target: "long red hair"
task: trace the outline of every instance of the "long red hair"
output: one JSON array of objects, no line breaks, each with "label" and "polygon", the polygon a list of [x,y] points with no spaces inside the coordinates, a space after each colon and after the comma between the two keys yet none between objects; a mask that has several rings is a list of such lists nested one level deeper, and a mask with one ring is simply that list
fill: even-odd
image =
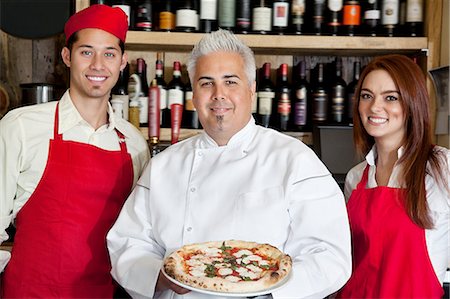
[{"label": "long red hair", "polygon": [[[407,191],[407,196],[405,204],[406,210],[410,218],[418,225],[423,228],[432,228],[433,224],[430,216],[426,198],[425,179],[426,175],[431,175],[448,190],[447,179],[443,172],[445,162],[444,155],[435,149],[432,140],[429,103],[430,101],[426,86],[424,73],[412,59],[404,55],[392,54],[374,58],[362,71],[355,94],[355,102],[353,114],[354,118],[354,142],[358,155],[365,156],[370,150],[375,142],[374,138],[367,133],[362,124],[358,109],[360,98],[361,87],[367,75],[372,71],[382,69],[389,73],[400,93],[400,101],[405,115],[406,137],[403,145],[404,153],[397,163],[402,164],[403,172],[400,179]],[[427,163],[429,163],[431,174],[427,170]]]}]

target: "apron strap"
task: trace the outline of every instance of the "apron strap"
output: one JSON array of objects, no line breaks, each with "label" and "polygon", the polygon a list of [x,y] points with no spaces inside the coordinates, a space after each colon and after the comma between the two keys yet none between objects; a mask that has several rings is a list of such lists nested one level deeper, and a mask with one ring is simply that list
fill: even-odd
[{"label": "apron strap", "polygon": [[127,148],[125,140],[125,136],[119,131],[118,131],[116,127],[115,130],[118,136],[119,143],[121,150],[121,152],[127,154]]},{"label": "apron strap", "polygon": [[56,107],[54,121],[54,140],[62,140],[62,134],[58,134],[59,126],[59,102],[58,100]]},{"label": "apron strap", "polygon": [[368,163],[364,170],[362,177],[359,183],[358,184],[356,189],[365,189],[367,184],[368,178],[368,174],[370,166]]}]

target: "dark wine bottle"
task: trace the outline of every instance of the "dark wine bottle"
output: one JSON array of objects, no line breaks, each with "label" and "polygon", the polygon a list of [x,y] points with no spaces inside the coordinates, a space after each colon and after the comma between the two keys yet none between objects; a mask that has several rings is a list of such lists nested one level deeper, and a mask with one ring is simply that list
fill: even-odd
[{"label": "dark wine bottle", "polygon": [[220,28],[233,31],[235,27],[236,19],[236,0],[220,0],[218,3],[218,25]]},{"label": "dark wine bottle", "polygon": [[344,2],[343,11],[343,20],[344,34],[346,35],[353,36],[358,34],[359,33],[359,29],[361,22],[361,6],[359,1],[352,0],[348,1],[348,0]]},{"label": "dark wine bottle", "polygon": [[201,125],[199,121],[198,114],[198,113],[193,103],[193,96],[192,87],[190,81],[189,81],[185,84],[184,97],[184,101],[185,105],[184,108],[183,123],[183,127],[193,129],[201,129]]},{"label": "dark wine bottle", "polygon": [[128,90],[129,70],[129,64],[127,63],[126,67],[121,71],[120,71],[118,80],[116,84],[112,90],[111,91],[111,103],[115,100],[120,100],[122,104],[122,117],[126,120],[128,120],[129,102]]},{"label": "dark wine bottle", "polygon": [[[160,91],[160,126],[166,125],[170,123],[170,112],[168,107],[167,90],[167,85],[164,79],[164,69],[163,54],[160,52],[158,52],[156,61],[155,70],[155,79],[158,87]],[[166,118],[169,117],[169,119]]]},{"label": "dark wine bottle", "polygon": [[252,8],[252,31],[256,33],[262,34],[266,34],[270,32],[272,27],[272,6],[269,0],[254,0]]},{"label": "dark wine bottle", "polygon": [[412,36],[414,37],[419,36],[423,36],[424,25],[423,0],[407,0],[406,5],[406,32],[408,36]]},{"label": "dark wine bottle", "polygon": [[159,4],[158,13],[159,24],[158,25],[158,30],[163,31],[173,31],[175,30],[176,20],[176,7],[175,0],[161,0]]},{"label": "dark wine bottle", "polygon": [[334,123],[339,123],[339,124],[344,122],[346,117],[345,111],[346,93],[347,84],[342,77],[342,59],[339,57],[337,57],[334,64],[335,68],[335,76],[331,84],[330,93],[330,111],[331,115],[330,116],[330,120]]},{"label": "dark wine bottle", "polygon": [[394,36],[396,32],[397,28],[399,24],[399,11],[400,7],[399,4],[399,0],[383,0],[382,4],[382,8],[381,23],[383,27],[384,35],[389,36]]},{"label": "dark wine bottle", "polygon": [[299,35],[305,33],[305,27],[304,29],[305,21],[305,0],[295,0],[291,1],[291,32],[292,32]]},{"label": "dark wine bottle", "polygon": [[288,82],[288,65],[284,63],[280,65],[278,71],[276,89],[276,108],[277,106],[276,115],[276,120],[275,127],[282,131],[287,131],[289,128],[290,119],[291,111],[291,88]]},{"label": "dark wine bottle", "polygon": [[245,34],[250,32],[251,30],[251,0],[236,0],[236,21],[235,30],[237,33],[241,33]]},{"label": "dark wine bottle", "polygon": [[343,18],[342,14],[343,12],[343,0],[328,0],[327,3],[327,30],[328,34],[335,36],[339,34],[341,29]]},{"label": "dark wine bottle", "polygon": [[137,58],[137,68],[136,73],[139,77],[141,82],[141,91],[138,99],[139,105],[139,122],[141,127],[148,127],[148,96],[149,88],[147,78],[147,66],[145,60],[141,58]]},{"label": "dark wine bottle", "polygon": [[196,6],[193,0],[185,0],[181,1],[177,1],[178,3],[176,14],[176,23],[175,27],[177,31],[186,32],[195,32],[198,25],[198,11],[196,11]]},{"label": "dark wine bottle", "polygon": [[364,35],[375,36],[379,34],[379,29],[381,18],[381,13],[380,0],[365,0],[362,7],[362,15],[363,19],[362,30]]},{"label": "dark wine bottle", "polygon": [[310,99],[310,87],[309,83],[306,78],[306,63],[302,59],[297,65],[297,70],[298,74],[294,83],[293,84],[293,96],[292,105],[293,103],[292,112],[292,117],[293,129],[296,131],[304,131],[309,129],[309,123],[308,110],[310,109],[309,105]]},{"label": "dark wine bottle", "polygon": [[200,0],[200,14],[199,12],[200,20],[200,31],[203,32],[208,33],[217,30],[218,23],[217,18],[217,0]]},{"label": "dark wine bottle", "polygon": [[275,96],[274,86],[270,78],[271,68],[271,63],[264,63],[262,68],[260,70],[260,76],[258,84],[257,97],[257,113],[258,115],[257,120],[259,124],[265,127],[269,127],[271,119],[272,113],[272,109]]},{"label": "dark wine bottle", "polygon": [[324,34],[325,20],[325,8],[326,0],[310,0],[307,5],[308,14],[311,19],[311,21],[309,22],[311,26],[310,33],[317,35],[321,35]]},{"label": "dark wine bottle", "polygon": [[287,32],[288,30],[288,25],[290,8],[289,3],[287,0],[277,0],[273,2],[273,11],[272,28],[272,32],[278,34],[283,34]]},{"label": "dark wine bottle", "polygon": [[354,103],[356,103],[355,94],[356,89],[360,76],[361,64],[359,61],[355,61],[354,64],[353,73],[353,77],[352,81],[348,84],[347,89],[347,110],[346,108],[347,114],[347,119],[349,123],[353,123],[353,115]]},{"label": "dark wine bottle", "polygon": [[313,123],[319,124],[327,122],[328,102],[328,94],[324,82],[324,67],[323,63],[319,63],[316,68],[317,68],[317,77],[312,90],[312,119]]},{"label": "dark wine bottle", "polygon": [[152,31],[153,29],[152,12],[153,12],[152,1],[150,0],[140,0],[142,1],[137,1],[133,7],[134,7],[134,22],[133,29],[137,31]]},{"label": "dark wine bottle", "polygon": [[[183,83],[181,79],[181,63],[178,61],[174,61],[173,66],[173,75],[172,79],[169,83],[167,88],[168,90],[168,101],[169,115],[173,104],[177,104],[184,105],[184,87]],[[165,124],[169,127],[170,127],[170,122],[169,124]],[[168,116],[169,120],[172,118]]]}]

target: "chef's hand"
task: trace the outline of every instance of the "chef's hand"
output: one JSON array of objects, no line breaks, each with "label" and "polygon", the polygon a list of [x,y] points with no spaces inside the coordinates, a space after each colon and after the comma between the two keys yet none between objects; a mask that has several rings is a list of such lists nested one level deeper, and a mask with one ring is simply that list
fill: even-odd
[{"label": "chef's hand", "polygon": [[190,292],[190,290],[184,288],[177,285],[173,283],[165,277],[165,275],[160,271],[157,282],[156,287],[156,292],[162,292],[169,289],[173,290],[176,293],[181,295]]}]

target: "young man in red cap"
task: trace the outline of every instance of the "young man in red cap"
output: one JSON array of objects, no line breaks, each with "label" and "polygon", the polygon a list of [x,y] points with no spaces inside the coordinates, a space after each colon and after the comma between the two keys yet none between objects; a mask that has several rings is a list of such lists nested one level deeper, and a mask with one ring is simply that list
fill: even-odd
[{"label": "young man in red cap", "polygon": [[123,119],[116,118],[108,101],[110,93],[127,61],[124,45],[128,25],[126,16],[122,10],[104,5],[94,5],[73,15],[65,25],[66,45],[61,52],[64,63],[70,68],[70,87],[59,101],[19,108],[9,112],[0,122],[0,243],[8,238],[5,230],[12,221],[16,224],[16,232],[12,253],[0,252],[0,272],[4,267],[1,298],[29,298],[33,297],[50,298],[111,298],[115,292],[110,272],[110,263],[106,245],[106,233],[112,225],[129,193],[149,160],[148,146],[139,131]]}]

